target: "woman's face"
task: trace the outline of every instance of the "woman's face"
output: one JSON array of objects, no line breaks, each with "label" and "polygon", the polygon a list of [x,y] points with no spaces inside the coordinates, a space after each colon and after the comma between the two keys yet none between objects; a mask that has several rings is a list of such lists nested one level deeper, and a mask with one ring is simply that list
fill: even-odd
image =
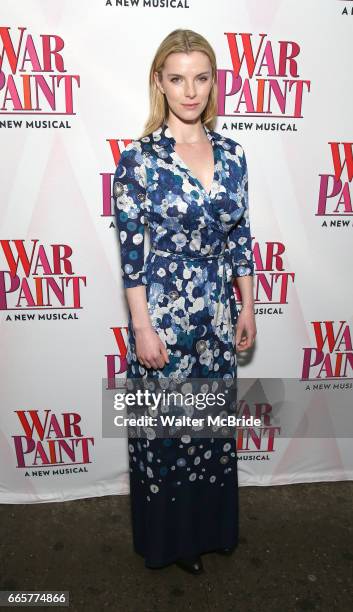
[{"label": "woman's face", "polygon": [[180,120],[192,122],[197,120],[207,105],[209,94],[213,84],[211,63],[206,53],[198,51],[193,51],[189,53],[180,52],[172,53],[167,57],[162,73],[162,79],[160,82],[156,71],[154,75],[155,80],[161,92],[165,93],[170,112],[176,115]]}]

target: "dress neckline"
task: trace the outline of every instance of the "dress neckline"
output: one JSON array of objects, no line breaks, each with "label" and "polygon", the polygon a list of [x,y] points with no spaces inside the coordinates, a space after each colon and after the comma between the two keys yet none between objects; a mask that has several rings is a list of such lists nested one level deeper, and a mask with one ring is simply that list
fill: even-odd
[{"label": "dress neckline", "polygon": [[165,120],[163,124],[164,130],[164,135],[169,139],[172,146],[172,156],[177,163],[181,166],[198,185],[201,190],[206,196],[207,198],[211,197],[213,192],[213,188],[216,182],[216,157],[215,142],[212,134],[205,124],[202,124],[203,127],[208,139],[211,143],[213,155],[213,176],[210,189],[211,190],[207,191],[204,186],[201,182],[194,174],[186,163],[176,151],[175,149],[176,141],[171,132],[168,124]]}]

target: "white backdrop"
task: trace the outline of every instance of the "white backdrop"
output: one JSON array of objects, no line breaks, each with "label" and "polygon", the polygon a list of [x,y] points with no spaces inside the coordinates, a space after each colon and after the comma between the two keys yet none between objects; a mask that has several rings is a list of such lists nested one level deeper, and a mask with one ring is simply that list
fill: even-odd
[{"label": "white backdrop", "polygon": [[[16,0],[3,0],[0,29],[1,227],[0,263],[1,343],[0,503],[30,503],[129,493],[127,440],[102,438],[101,381],[125,369],[127,310],[122,287],[118,245],[112,212],[111,183],[119,154],[130,141],[141,134],[148,112],[148,72],[155,52],[162,39],[176,27],[194,29],[206,37],[215,49],[219,70],[220,100],[217,130],[244,145],[249,169],[249,201],[256,269],[255,288],[258,333],[254,352],[247,364],[238,356],[239,377],[297,379],[305,400],[292,408],[301,417],[312,403],[321,403],[326,388],[328,409],[334,424],[336,406],[345,407],[348,424],[352,410],[352,294],[350,264],[352,257],[352,104],[353,2],[337,0],[183,0],[179,2],[119,3],[100,0]],[[352,479],[353,469],[351,440],[333,428],[337,435],[307,438],[274,436],[274,447],[239,449],[239,478],[241,486]],[[237,47],[241,58],[246,41],[251,42],[254,58],[260,50],[253,70],[249,53],[240,66],[240,79],[235,79],[231,53]],[[348,143],[342,175],[335,180],[332,150],[344,161],[344,143]],[[276,95],[288,91],[285,106],[276,103]],[[282,62],[285,55],[292,55],[292,62]]]}]

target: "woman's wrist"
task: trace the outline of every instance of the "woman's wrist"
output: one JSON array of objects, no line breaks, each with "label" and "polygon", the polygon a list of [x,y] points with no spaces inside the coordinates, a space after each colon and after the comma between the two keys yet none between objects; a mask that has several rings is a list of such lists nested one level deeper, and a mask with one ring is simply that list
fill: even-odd
[{"label": "woman's wrist", "polygon": [[135,332],[140,332],[147,331],[153,329],[153,327],[151,323],[137,324],[132,323],[134,331]]},{"label": "woman's wrist", "polygon": [[254,310],[254,302],[249,302],[247,303],[243,303],[241,309],[242,310],[253,312]]}]

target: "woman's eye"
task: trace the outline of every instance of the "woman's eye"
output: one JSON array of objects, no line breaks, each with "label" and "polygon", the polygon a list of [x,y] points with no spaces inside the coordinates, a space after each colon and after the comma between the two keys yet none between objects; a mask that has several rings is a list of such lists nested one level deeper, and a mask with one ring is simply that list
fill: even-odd
[{"label": "woman's eye", "polygon": [[[171,80],[172,84],[173,83],[180,80],[180,77],[173,77]],[[208,77],[206,76],[200,77],[200,80],[203,81],[207,81],[208,79]]]}]

